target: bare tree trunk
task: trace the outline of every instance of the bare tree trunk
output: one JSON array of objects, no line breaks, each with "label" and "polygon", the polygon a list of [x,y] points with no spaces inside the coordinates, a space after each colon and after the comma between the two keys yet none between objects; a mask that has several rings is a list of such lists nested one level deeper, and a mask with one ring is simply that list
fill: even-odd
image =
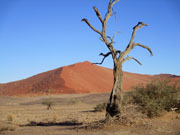
[{"label": "bare tree trunk", "polygon": [[122,84],[123,78],[122,63],[118,63],[120,64],[114,64],[114,70],[113,68],[114,78],[114,82],[112,91],[110,96],[109,101],[107,105],[106,112],[106,118],[109,119],[111,117],[117,116],[118,117],[121,113],[121,109],[120,111],[122,99]]}]

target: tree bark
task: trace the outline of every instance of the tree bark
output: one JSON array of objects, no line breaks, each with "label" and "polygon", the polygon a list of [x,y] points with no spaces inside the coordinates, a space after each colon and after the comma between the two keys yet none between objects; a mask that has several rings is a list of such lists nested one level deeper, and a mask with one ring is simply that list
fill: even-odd
[{"label": "tree bark", "polygon": [[108,119],[115,116],[115,117],[119,117],[121,113],[121,112],[120,108],[121,110],[122,96],[122,87],[123,75],[122,66],[122,62],[118,62],[117,64],[114,64],[113,75],[114,73],[114,82],[112,91],[110,96],[109,101],[106,108],[106,118]]}]

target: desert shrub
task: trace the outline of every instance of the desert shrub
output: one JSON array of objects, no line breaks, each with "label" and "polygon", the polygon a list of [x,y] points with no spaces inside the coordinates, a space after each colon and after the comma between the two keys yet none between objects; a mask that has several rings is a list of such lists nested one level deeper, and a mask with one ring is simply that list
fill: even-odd
[{"label": "desert shrub", "polygon": [[97,112],[101,112],[107,109],[106,108],[107,103],[100,103],[98,104],[94,107],[94,111]]},{"label": "desert shrub", "polygon": [[176,108],[176,111],[179,112],[180,108],[180,87],[176,87],[178,86],[176,84],[172,85],[170,81],[164,80],[157,80],[149,83],[145,86],[139,86],[135,88],[135,91],[133,95],[133,103],[138,104],[140,107],[141,111],[149,117],[161,116],[164,112],[173,110],[172,109],[172,108]]},{"label": "desert shrub", "polygon": [[51,107],[55,105],[55,101],[52,101],[48,99],[42,102],[43,105],[46,105],[48,110],[51,109],[53,108]]},{"label": "desert shrub", "polygon": [[133,99],[134,91],[129,91],[127,92],[123,92],[122,95],[123,93],[122,98],[122,104],[121,102],[122,107],[126,107],[128,105],[133,103]]}]

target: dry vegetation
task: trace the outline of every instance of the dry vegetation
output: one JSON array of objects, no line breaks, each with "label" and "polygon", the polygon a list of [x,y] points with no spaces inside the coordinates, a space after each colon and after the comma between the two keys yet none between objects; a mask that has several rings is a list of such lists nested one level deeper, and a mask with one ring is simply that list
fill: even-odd
[{"label": "dry vegetation", "polygon": [[[146,113],[142,113],[141,106],[132,102],[134,94],[130,93],[125,93],[123,103],[122,114],[120,120],[104,122],[105,114],[105,106],[107,106],[103,103],[108,101],[109,93],[100,94],[82,94],[60,95],[45,96],[33,97],[0,97],[0,134],[9,135],[32,135],[39,135],[43,134],[50,135],[64,134],[69,135],[85,135],[83,134],[92,135],[122,135],[145,135],[143,134],[152,135],[157,135],[161,134],[166,135],[180,135],[180,115],[174,111],[167,112],[163,116],[150,119]],[[55,103],[57,104],[48,110],[42,103],[46,101]]]}]

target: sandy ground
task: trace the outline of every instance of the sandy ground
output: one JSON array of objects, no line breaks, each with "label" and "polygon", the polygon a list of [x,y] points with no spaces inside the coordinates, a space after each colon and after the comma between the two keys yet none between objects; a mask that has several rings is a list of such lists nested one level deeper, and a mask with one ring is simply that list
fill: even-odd
[{"label": "sandy ground", "polygon": [[[174,112],[168,113],[164,116],[160,118],[152,119],[141,123],[144,124],[130,126],[120,125],[108,125],[101,129],[82,129],[78,128],[88,125],[96,121],[103,120],[106,112],[93,112],[93,108],[99,103],[106,102],[108,99],[109,95],[107,92],[102,94],[81,94],[59,95],[42,96],[32,97],[10,97],[0,96],[0,134],[9,135],[85,135],[83,134],[90,135],[149,135],[180,135],[180,116]],[[56,103],[52,110],[47,110],[46,106],[41,103],[46,100],[48,99]]]}]

